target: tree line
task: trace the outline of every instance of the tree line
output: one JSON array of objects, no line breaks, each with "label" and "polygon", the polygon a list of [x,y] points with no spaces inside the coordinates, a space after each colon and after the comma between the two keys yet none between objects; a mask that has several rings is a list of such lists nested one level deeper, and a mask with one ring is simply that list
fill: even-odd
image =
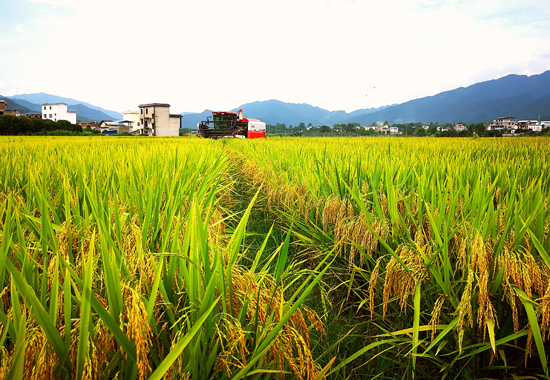
[{"label": "tree line", "polygon": [[[402,136],[410,136],[459,137],[470,137],[474,136],[485,137],[497,137],[502,136],[502,131],[488,131],[488,123],[484,122],[468,124],[463,122],[457,123],[446,123],[432,122],[425,124],[421,122],[411,123],[398,123],[390,124],[386,120],[384,123],[374,122],[369,126],[381,126],[396,127]],[[290,125],[288,128],[285,123],[278,123],[274,125],[268,124],[266,128],[269,135],[319,136],[374,136],[382,134],[374,129],[366,129],[358,123],[338,123],[331,125],[313,126],[310,122],[307,128],[303,122],[295,126]],[[461,124],[466,127],[466,130],[460,131],[453,130],[455,124]],[[540,133],[546,134],[550,132],[549,128]],[[526,132],[526,134],[538,134],[535,132]]]},{"label": "tree line", "polygon": [[79,134],[83,133],[83,128],[79,125],[73,124],[68,121],[64,120],[55,121],[44,119],[37,117],[33,118],[19,117],[11,115],[2,115],[0,118],[0,135],[22,135],[45,134]]}]

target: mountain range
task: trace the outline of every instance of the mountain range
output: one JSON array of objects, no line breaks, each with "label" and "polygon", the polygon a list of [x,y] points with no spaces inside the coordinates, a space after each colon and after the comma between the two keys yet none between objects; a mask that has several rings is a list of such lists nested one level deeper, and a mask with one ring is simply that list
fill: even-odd
[{"label": "mountain range", "polygon": [[[540,117],[545,120],[550,120],[550,70],[541,74],[529,76],[512,74],[498,79],[487,81],[399,104],[372,109],[363,109],[347,113],[343,111],[329,111],[306,104],[291,104],[273,100],[245,104],[232,110],[234,112],[242,107],[245,117],[257,118],[269,124],[282,123],[296,125],[302,122],[330,126],[336,123],[358,123],[365,125],[377,121],[388,121],[390,124],[416,122],[464,123],[489,122],[498,117],[511,116],[521,119],[536,119]],[[211,115],[211,110],[206,110],[201,113],[190,113],[182,114],[182,123],[184,127],[195,128],[197,123]]]},{"label": "mountain range", "polygon": [[[297,125],[303,121],[306,125],[311,123],[315,126],[322,125],[332,125],[356,116],[382,110],[390,106],[377,108],[356,110],[351,113],[343,111],[330,111],[307,104],[301,104],[287,103],[277,100],[269,100],[244,104],[229,111],[236,112],[240,109],[244,110],[242,114],[246,117],[259,119],[267,124],[285,123],[287,125]],[[182,128],[195,128],[200,121],[204,121],[207,117],[212,116],[212,110],[206,110],[200,113],[182,113]]]},{"label": "mountain range", "polygon": [[[550,120],[550,70],[540,74],[530,76],[513,74],[498,79],[487,81],[394,105],[368,109],[361,109],[348,113],[344,111],[330,111],[307,104],[299,104],[287,103],[277,100],[260,101],[244,104],[231,110],[233,113],[242,108],[245,117],[260,119],[268,124],[284,123],[288,126],[297,125],[302,122],[316,126],[355,122],[365,125],[375,121],[387,121],[391,124],[396,123],[420,122],[427,123],[432,122],[448,123],[464,122],[469,124],[482,121],[489,122],[498,117],[511,116],[521,119],[537,119]],[[77,110],[77,119],[82,120],[119,120],[123,118],[121,113],[104,109],[79,100],[41,93],[1,97],[8,102],[8,109],[18,109],[21,113],[40,112],[41,103],[63,102],[68,104],[70,110]],[[182,112],[182,127],[196,128],[197,123],[212,115],[212,111],[208,109],[200,113]]]},{"label": "mountain range", "polygon": [[20,103],[18,103],[7,97],[1,96],[0,95],[0,100],[3,100],[7,102],[6,107],[9,111],[14,109],[18,111],[23,114],[26,113],[32,113],[32,111]]},{"label": "mountain range", "polygon": [[31,111],[41,113],[41,105],[45,103],[66,103],[69,110],[76,110],[78,120],[90,121],[91,120],[99,121],[104,120],[122,120],[122,113],[107,110],[97,106],[92,105],[88,103],[70,98],[62,97],[41,92],[41,93],[15,95],[8,98]]},{"label": "mountain range", "polygon": [[361,115],[350,118],[347,122],[357,122],[364,124],[374,121],[387,120],[391,123],[422,122],[427,123],[431,121],[456,123],[457,122],[473,123],[482,121],[489,122],[498,117],[511,116],[520,119],[536,119],[540,117],[545,120],[550,120],[550,70],[541,74],[529,76],[521,75],[509,75],[499,79],[477,83],[467,87],[463,87],[431,96],[413,100],[367,115]]}]

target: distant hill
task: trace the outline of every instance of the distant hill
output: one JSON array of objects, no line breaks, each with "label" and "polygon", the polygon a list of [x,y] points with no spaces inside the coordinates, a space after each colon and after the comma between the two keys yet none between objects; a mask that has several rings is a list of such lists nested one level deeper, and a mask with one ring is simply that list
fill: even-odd
[{"label": "distant hill", "polygon": [[[244,116],[250,118],[257,118],[268,124],[284,123],[288,126],[292,125],[296,126],[303,121],[306,125],[310,123],[316,126],[323,125],[327,125],[331,126],[336,123],[344,122],[358,112],[362,114],[373,112],[385,108],[367,109],[355,111],[349,114],[344,111],[331,111],[305,104],[286,103],[278,100],[267,100],[244,104],[231,110],[233,112],[243,109]],[[182,113],[182,123],[184,128],[196,128],[197,123],[206,119],[207,116],[211,116],[211,110],[206,110],[201,113]]]},{"label": "distant hill", "polygon": [[[103,108],[92,105],[88,103],[70,98],[66,98],[41,92],[42,93],[25,94],[10,96],[11,99],[22,103],[26,100],[25,107],[33,109],[29,107],[32,103],[36,107],[38,107],[36,112],[40,112],[40,108],[41,104],[62,102],[67,104],[69,109],[73,110],[77,110],[77,117],[80,120],[122,120],[122,114],[118,112],[103,109]],[[90,112],[92,111],[97,111],[100,113]],[[80,108],[82,112],[78,112]]]},{"label": "distant hill", "polygon": [[182,128],[197,128],[197,125],[199,122],[207,120],[207,116],[208,118],[209,116],[211,121],[212,111],[207,109],[200,113],[182,113]]},{"label": "distant hill", "polygon": [[[372,109],[362,109],[347,113],[343,111],[331,111],[305,104],[294,104],[273,100],[249,103],[235,108],[233,112],[242,107],[245,117],[257,118],[269,124],[283,123],[294,126],[303,121],[306,125],[311,122],[314,126],[356,122],[362,125],[370,124],[374,121],[387,121],[391,124],[413,122],[460,122],[471,123],[484,121],[489,122],[498,117],[511,116],[521,119],[536,119],[540,116],[543,120],[550,120],[550,70],[541,74],[529,76],[521,75],[509,75],[502,78],[479,83],[400,104]],[[197,123],[211,113],[206,111],[200,114],[184,114],[182,120],[184,127],[195,128]]]},{"label": "distant hill", "polygon": [[[498,117],[511,116],[521,119],[536,119],[540,116],[543,120],[550,120],[550,70],[541,74],[529,76],[521,75],[509,75],[502,78],[478,83],[467,87],[463,87],[435,95],[409,101],[405,103],[377,108],[361,109],[348,113],[344,111],[330,111],[307,104],[286,103],[278,100],[260,101],[244,104],[229,111],[235,112],[242,108],[245,117],[259,119],[269,124],[283,123],[295,126],[302,122],[306,124],[311,123],[315,126],[355,122],[365,125],[377,121],[389,121],[390,124],[412,122],[460,122],[471,123],[485,121],[489,122]],[[77,109],[77,119],[82,120],[122,120],[122,113],[111,111],[77,100],[43,93],[12,95],[7,99],[9,107],[17,109],[22,113],[40,112],[40,105],[44,103],[65,102],[72,111]],[[200,113],[182,112],[182,126],[186,128],[196,128],[197,124],[212,114],[208,109]]]},{"label": "distant hill", "polygon": [[[99,107],[91,108],[83,104],[75,104],[67,106],[69,110],[76,110],[78,120],[89,121],[95,120],[99,121],[104,120],[111,120],[113,119],[112,115],[99,111]],[[41,104],[44,103],[36,104],[23,99],[17,99],[17,102],[7,97],[0,96],[0,98],[6,100],[8,109],[17,109],[21,113],[41,113]]]},{"label": "distant hill", "polygon": [[31,113],[31,110],[23,105],[17,102],[16,102],[9,98],[0,95],[0,99],[1,99],[7,102],[6,106],[8,110],[12,110],[14,109],[18,111],[22,114]]},{"label": "distant hill", "polygon": [[539,115],[541,120],[550,120],[550,96],[541,99],[537,99],[517,107],[511,110],[510,114],[515,116],[519,120],[531,119],[533,120],[538,119]]},{"label": "distant hill", "polygon": [[68,106],[68,109],[77,111],[77,120],[91,121],[112,120],[122,120],[122,114],[120,115],[121,117],[113,119],[113,116],[111,115],[96,109],[93,109],[85,105],[81,104],[72,105]]},{"label": "distant hill", "polygon": [[487,81],[445,92],[432,96],[417,99],[366,115],[353,116],[348,122],[358,122],[362,124],[367,124],[373,121],[382,121],[387,120],[391,123],[420,122],[428,123],[432,121],[441,123],[448,122],[460,122],[471,123],[484,121],[489,122],[498,117],[505,116],[511,116],[521,119],[535,119],[539,116],[547,118],[550,114],[550,70],[541,74],[529,76],[521,75],[509,75],[499,79]]}]

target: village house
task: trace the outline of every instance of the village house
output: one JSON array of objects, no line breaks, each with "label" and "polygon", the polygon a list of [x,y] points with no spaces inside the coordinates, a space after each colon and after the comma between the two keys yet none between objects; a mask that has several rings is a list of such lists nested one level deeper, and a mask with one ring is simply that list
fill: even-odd
[{"label": "village house", "polygon": [[454,130],[458,132],[465,131],[468,129],[467,127],[460,123],[453,125]]},{"label": "village house", "polygon": [[123,116],[123,121],[127,121],[131,122],[131,127],[130,132],[134,134],[143,134],[143,127],[140,122],[140,112],[138,111],[131,111],[130,110],[122,112]]},{"label": "village house", "polygon": [[91,128],[98,130],[103,133],[109,135],[115,135],[120,134],[124,132],[130,132],[131,128],[131,122],[125,121],[102,120],[98,126]]},{"label": "village house", "polygon": [[550,127],[550,121],[528,120],[522,120],[518,121],[518,129],[525,130],[529,130],[535,132],[540,132],[545,128],[546,128]]},{"label": "village house", "polygon": [[398,134],[399,132],[398,127],[390,127],[389,130],[390,134]]},{"label": "village house", "polygon": [[46,103],[42,105],[42,119],[45,119],[55,121],[64,120],[68,121],[72,124],[77,124],[77,111],[72,111],[67,109],[67,103]]},{"label": "village house", "polygon": [[535,126],[539,123],[538,120],[519,120],[518,119],[516,128],[522,130],[529,130],[533,129],[530,127]]},{"label": "village house", "polygon": [[488,131],[495,130],[502,130],[506,129],[509,130],[516,129],[517,125],[517,121],[514,117],[508,116],[506,117],[501,117],[493,120],[493,121],[487,128]]},{"label": "village house", "polygon": [[82,122],[78,124],[83,128],[83,129],[88,127],[92,128],[96,128],[97,127],[97,123],[94,121],[90,122]]},{"label": "village house", "polygon": [[29,113],[25,114],[21,114],[20,117],[29,118],[27,119],[37,118],[41,118],[41,113]]},{"label": "village house", "polygon": [[140,127],[143,126],[143,134],[147,134],[153,136],[179,136],[179,131],[181,124],[181,115],[177,114],[170,114],[169,109],[170,105],[162,103],[150,103],[140,105]]},{"label": "village house", "polygon": [[20,115],[19,111],[15,110],[8,110],[7,107],[7,102],[1,99],[0,100],[0,116],[3,115],[9,115],[18,116]]},{"label": "village house", "polygon": [[534,132],[541,132],[543,128],[543,125],[540,123],[536,123],[538,124],[530,125],[528,126],[529,130],[533,131]]}]

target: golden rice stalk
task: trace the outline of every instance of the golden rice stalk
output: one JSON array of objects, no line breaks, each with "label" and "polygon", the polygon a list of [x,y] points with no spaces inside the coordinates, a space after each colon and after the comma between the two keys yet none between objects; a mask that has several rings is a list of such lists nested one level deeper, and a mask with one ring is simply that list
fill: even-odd
[{"label": "golden rice stalk", "polygon": [[371,320],[373,318],[374,310],[374,306],[375,290],[378,279],[379,271],[382,258],[379,258],[377,261],[375,266],[371,273],[371,275],[369,281],[369,286],[368,290],[369,296],[369,304]]},{"label": "golden rice stalk", "polygon": [[208,239],[210,244],[215,246],[220,245],[223,239],[225,232],[225,225],[223,216],[219,209],[215,209],[215,210],[211,216],[209,221],[208,232]]},{"label": "golden rice stalk", "polygon": [[91,364],[91,368],[93,368],[92,378],[95,380],[99,380],[104,378],[103,372],[103,368],[107,366],[116,350],[116,343],[113,336],[103,322],[100,319],[94,327],[94,337],[91,343],[92,347]]},{"label": "golden rice stalk", "polygon": [[423,246],[404,244],[397,248],[396,252],[401,260],[406,266],[408,270],[394,257],[391,258],[386,267],[386,272],[383,293],[383,317],[385,317],[389,300],[391,295],[397,296],[401,310],[403,310],[409,297],[413,295],[417,284],[422,282],[428,278],[428,271],[425,265],[422,253],[427,257],[431,257],[431,247],[428,245]]},{"label": "golden rice stalk", "polygon": [[152,332],[147,319],[147,315],[145,307],[138,293],[132,289],[128,289],[131,293],[125,307],[127,324],[126,334],[129,339],[134,341],[136,348],[138,372],[140,380],[145,380],[151,369],[148,359],[149,350],[152,344],[151,342]]},{"label": "golden rice stalk", "polygon": [[447,298],[444,296],[440,296],[436,302],[432,311],[431,316],[430,324],[432,328],[431,331],[431,339],[433,342],[437,329],[437,325],[439,324],[440,318],[441,313],[444,302]]},{"label": "golden rice stalk", "polygon": [[457,309],[459,318],[457,325],[457,329],[459,333],[459,351],[462,352],[462,345],[465,327],[468,326],[473,328],[472,296],[473,294],[474,273],[473,269],[468,271],[467,283],[463,293]]},{"label": "golden rice stalk", "polygon": [[4,345],[0,347],[0,380],[4,380],[7,376],[11,367],[12,354],[8,351]]},{"label": "golden rice stalk", "polygon": [[241,369],[245,367],[247,363],[246,355],[250,353],[249,352],[246,346],[247,341],[246,334],[238,320],[226,314],[217,325],[217,339],[220,345],[220,352],[217,357],[214,371],[217,373],[224,370],[230,378],[233,369]]},{"label": "golden rice stalk", "polygon": [[470,246],[470,272],[475,271],[478,278],[478,304],[477,321],[479,329],[484,332],[484,341],[486,337],[486,332],[487,320],[490,319],[496,322],[495,314],[495,310],[490,300],[490,294],[488,286],[493,257],[492,250],[487,247],[480,234],[477,234]]},{"label": "golden rice stalk", "polygon": [[[237,266],[232,269],[233,296],[232,301],[234,309],[237,314],[245,306],[245,325],[250,324],[256,318],[259,326],[263,326],[263,331],[267,334],[279,321],[283,313],[283,307],[285,303],[282,287],[276,285],[272,278],[263,277],[262,287],[258,285],[259,275],[250,272],[243,268]],[[276,362],[275,367],[282,372],[290,370],[297,378],[312,379],[318,374],[320,369],[313,359],[310,346],[309,327],[302,310],[296,310],[277,335],[266,356],[263,360],[265,365]],[[234,370],[246,367],[248,350],[253,338],[252,334],[246,332],[238,321],[225,315],[217,325],[217,338],[220,345],[220,352],[215,365],[215,372],[224,371],[229,377]],[[325,334],[322,321],[315,311],[304,308],[309,324],[319,332],[321,337]],[[227,307],[231,307],[228,299],[226,299]],[[270,315],[274,316],[273,320],[269,321]]]},{"label": "golden rice stalk", "polygon": [[528,360],[531,356],[534,349],[532,346],[533,344],[533,333],[531,329],[529,329],[529,332],[527,340],[524,358],[525,362],[525,367],[528,368],[528,363],[527,365]]},{"label": "golden rice stalk", "polygon": [[541,318],[541,333],[544,342],[546,338],[546,330],[550,323],[550,282],[547,286],[545,293],[541,300],[540,310]]}]

